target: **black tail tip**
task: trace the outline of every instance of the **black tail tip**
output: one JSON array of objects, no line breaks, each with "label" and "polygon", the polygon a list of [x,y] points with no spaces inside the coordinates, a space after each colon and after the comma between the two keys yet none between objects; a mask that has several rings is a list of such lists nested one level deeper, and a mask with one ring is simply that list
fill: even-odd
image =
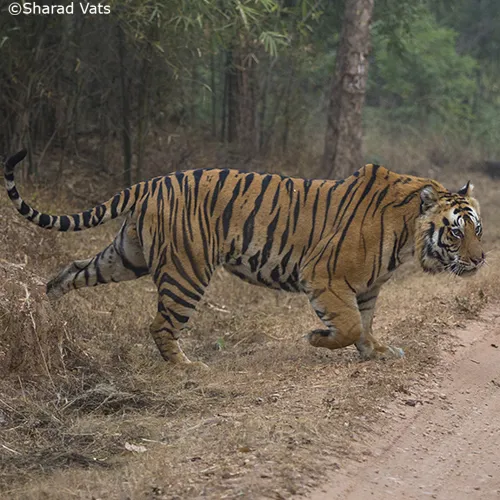
[{"label": "black tail tip", "polygon": [[8,158],[7,158],[4,163],[6,172],[7,171],[12,171],[18,163],[22,161],[25,157],[27,153],[27,149],[23,149]]}]

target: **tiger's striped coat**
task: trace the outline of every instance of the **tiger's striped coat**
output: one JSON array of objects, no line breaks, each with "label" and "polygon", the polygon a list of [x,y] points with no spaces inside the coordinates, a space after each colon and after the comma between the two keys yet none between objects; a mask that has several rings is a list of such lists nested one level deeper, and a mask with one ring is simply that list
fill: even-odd
[{"label": "tiger's striped coat", "polygon": [[[372,336],[372,320],[379,289],[400,265],[409,260],[416,251],[423,268],[431,272],[449,270],[458,274],[472,273],[485,261],[479,241],[481,229],[478,203],[470,196],[471,187],[468,183],[459,193],[451,193],[434,180],[396,174],[378,165],[368,164],[344,180],[307,180],[271,174],[247,173],[227,169],[194,170],[158,177],[123,190],[105,203],[78,214],[57,216],[40,213],[22,200],[15,185],[13,171],[16,164],[24,158],[25,150],[5,161],[5,183],[10,198],[23,216],[40,227],[62,231],[78,231],[97,226],[121,215],[126,216],[123,225],[113,243],[92,258],[73,262],[47,284],[47,294],[55,299],[74,289],[133,279],[150,274],[158,289],[158,312],[149,329],[163,358],[176,363],[190,363],[178,344],[179,336],[202,297],[215,270],[221,266],[247,282],[276,289],[305,293],[326,329],[312,331],[308,337],[312,345],[335,349],[354,344],[363,358],[402,355],[402,350],[379,342]],[[462,236],[455,238],[450,231],[460,231]]]}]

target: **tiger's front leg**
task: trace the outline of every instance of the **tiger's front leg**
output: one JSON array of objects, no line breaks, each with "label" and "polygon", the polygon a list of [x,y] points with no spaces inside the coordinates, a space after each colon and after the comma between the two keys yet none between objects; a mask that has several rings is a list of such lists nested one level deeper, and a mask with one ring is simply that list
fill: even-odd
[{"label": "tiger's front leg", "polygon": [[357,296],[357,302],[361,317],[363,327],[363,331],[359,339],[355,344],[360,354],[363,359],[368,359],[392,357],[397,358],[404,356],[404,351],[400,348],[380,343],[372,336],[372,325],[376,302],[380,290],[380,286]]},{"label": "tiger's front leg", "polygon": [[336,349],[348,346],[358,342],[363,332],[361,317],[357,304],[355,296],[346,284],[330,284],[314,283],[310,289],[308,294],[310,302],[319,318],[320,318],[328,329],[322,330],[315,330],[308,334],[308,342],[315,347],[322,347],[330,349]]},{"label": "tiger's front leg", "polygon": [[352,290],[344,283],[334,283],[327,286],[315,285],[309,292],[310,301],[319,317],[328,328],[324,330],[315,330],[308,335],[309,343],[316,347],[324,347],[330,349],[336,349],[355,344],[363,359],[370,359],[380,357],[400,357],[404,354],[401,349],[379,343],[371,334],[371,329],[375,304],[378,294],[378,290],[364,296],[357,297]]}]

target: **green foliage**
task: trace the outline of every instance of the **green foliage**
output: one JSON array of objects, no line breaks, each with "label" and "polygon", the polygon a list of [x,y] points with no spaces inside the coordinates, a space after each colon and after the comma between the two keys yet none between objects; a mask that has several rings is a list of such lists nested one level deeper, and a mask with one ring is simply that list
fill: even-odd
[{"label": "green foliage", "polygon": [[216,350],[225,350],[227,347],[226,340],[222,337],[218,337],[215,343],[215,346]]},{"label": "green foliage", "polygon": [[[346,0],[110,0],[111,14],[91,19],[80,16],[9,16],[2,7],[0,19],[0,120],[4,125],[0,133],[0,142],[6,150],[14,142],[35,144],[40,149],[60,143],[70,147],[82,132],[98,132],[104,146],[109,137],[122,136],[121,76],[124,81],[129,102],[134,149],[150,133],[162,128],[182,135],[182,129],[225,142],[228,128],[240,116],[252,116],[254,130],[250,137],[258,136],[259,154],[322,143],[324,135],[325,115]],[[489,157],[500,151],[500,0],[375,0],[367,102],[372,113],[396,127],[439,127],[440,132],[483,143]],[[121,64],[117,50],[121,29],[124,35],[124,59]],[[229,121],[229,105],[235,107]]]},{"label": "green foliage", "polygon": [[463,126],[463,121],[471,120],[473,99],[477,88],[475,73],[478,64],[471,56],[457,54],[456,47],[457,34],[454,30],[439,26],[431,14],[422,11],[408,31],[400,30],[400,42],[396,51],[388,37],[376,36],[374,42],[375,46],[370,93],[376,95],[382,105],[390,108],[395,117],[423,122],[427,120],[437,120],[455,126]]},{"label": "green foliage", "polygon": [[313,26],[321,16],[321,12],[318,8],[318,3],[311,0],[302,0],[295,2],[281,2],[277,0],[199,0],[195,2],[188,0],[183,0],[178,3],[176,10],[170,14],[169,22],[176,30],[180,28],[191,35],[191,40],[200,40],[199,35],[215,39],[216,43],[227,48],[232,47],[237,39],[245,39],[247,44],[257,44],[273,57],[277,56],[279,49],[289,46],[295,34],[302,36],[313,31]]},{"label": "green foliage", "polygon": [[403,41],[404,37],[410,35],[415,22],[423,15],[425,15],[426,11],[422,0],[377,0],[375,3],[375,15],[372,24],[372,37],[386,40],[389,50],[400,53],[404,52],[404,48]]}]

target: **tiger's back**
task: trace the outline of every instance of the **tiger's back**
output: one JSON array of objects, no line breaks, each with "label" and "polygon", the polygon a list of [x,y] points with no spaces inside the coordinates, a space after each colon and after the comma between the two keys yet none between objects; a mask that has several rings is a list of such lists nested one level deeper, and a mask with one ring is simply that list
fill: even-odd
[{"label": "tiger's back", "polygon": [[[221,264],[234,274],[252,283],[290,291],[301,291],[299,276],[300,265],[308,250],[329,230],[326,223],[320,224],[332,202],[334,191],[342,184],[338,182],[296,179],[268,174],[244,173],[233,170],[196,170],[164,177],[151,184],[151,196],[157,196],[158,208],[140,209],[137,218],[137,228],[140,235],[145,232],[153,236],[143,242],[150,256],[162,256],[170,245],[178,254],[186,269],[193,268],[192,274],[208,273]],[[146,195],[139,206],[150,205]],[[164,214],[164,219],[158,227],[158,214]],[[151,269],[155,267],[154,259],[148,263]]]},{"label": "tiger's back", "polygon": [[[243,173],[235,170],[198,170],[175,174],[150,181],[150,186],[139,205],[150,207],[137,215],[137,232],[153,235],[144,241],[145,250],[152,258],[147,265],[153,270],[157,264],[153,258],[164,256],[169,247],[179,255],[185,269],[192,269],[192,274],[210,273],[220,264],[234,274],[251,283],[294,292],[303,291],[301,275],[307,264],[313,264],[315,251],[323,250],[322,245],[335,246],[335,254],[328,256],[334,272],[342,259],[342,273],[346,273],[349,265],[362,259],[373,262],[374,252],[384,253],[383,225],[399,232],[405,228],[391,219],[392,213],[382,221],[375,216],[383,203],[386,209],[393,195],[388,184],[390,172],[381,167],[368,165],[346,180],[336,181],[299,179],[272,174]],[[158,205],[150,205],[150,196],[158,199]],[[397,243],[401,247],[404,243],[404,233]],[[368,265],[370,275],[377,270]]]}]

